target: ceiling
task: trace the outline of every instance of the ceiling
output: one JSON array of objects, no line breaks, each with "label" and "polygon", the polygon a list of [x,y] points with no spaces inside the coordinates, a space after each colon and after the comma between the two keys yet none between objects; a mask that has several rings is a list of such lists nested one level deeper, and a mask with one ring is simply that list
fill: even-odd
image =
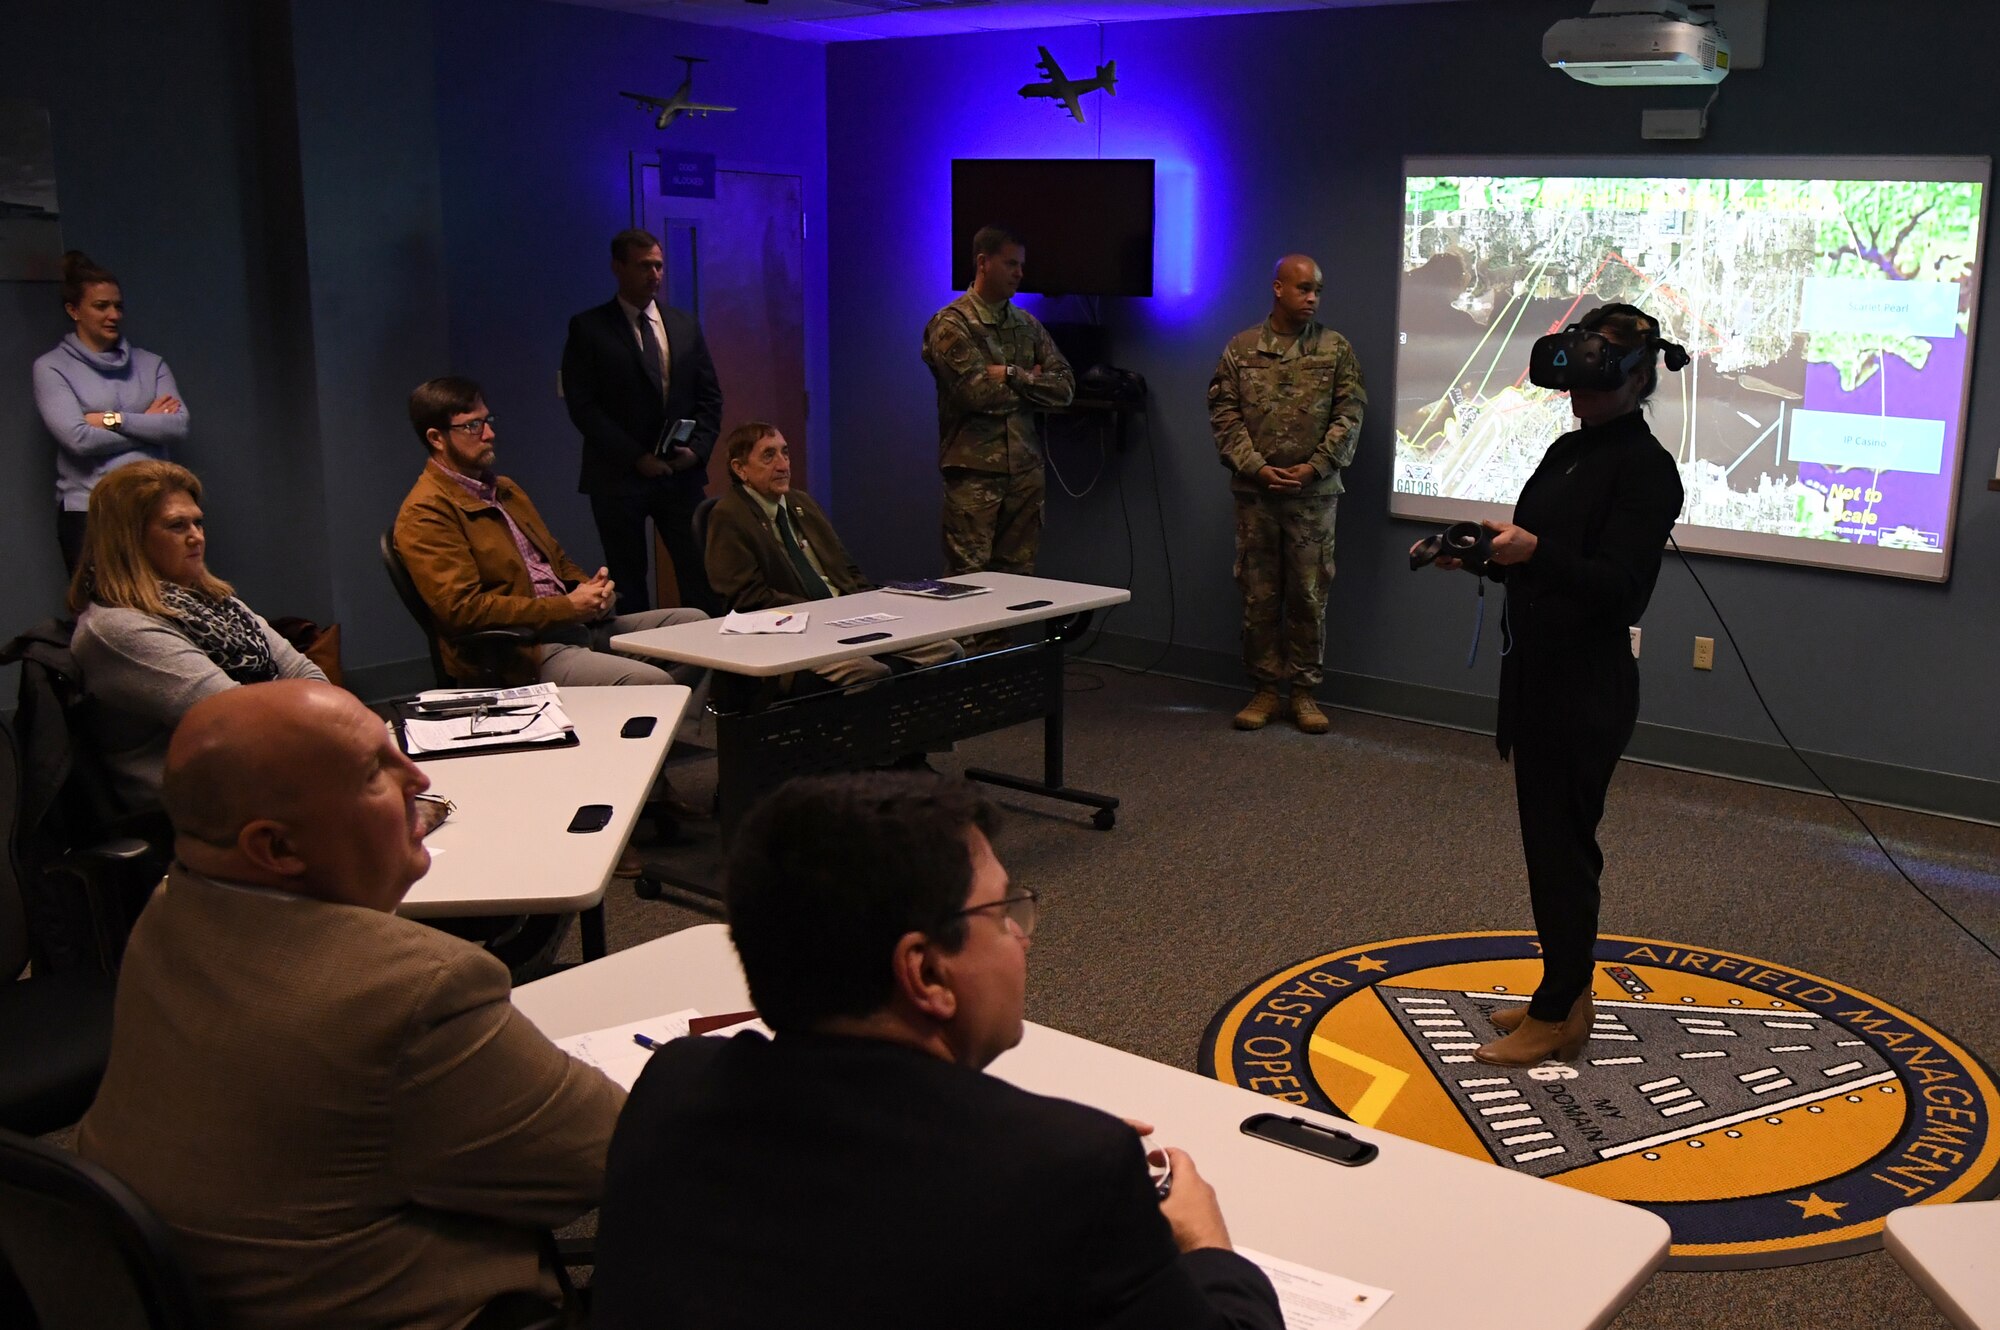
[{"label": "ceiling", "polygon": [[1448,0],[1201,0],[769,0],[768,5],[739,0],[565,0],[571,3],[693,23],[739,28],[790,39],[820,42],[897,38],[973,32],[1282,11],[1361,7],[1369,5],[1452,2]]}]

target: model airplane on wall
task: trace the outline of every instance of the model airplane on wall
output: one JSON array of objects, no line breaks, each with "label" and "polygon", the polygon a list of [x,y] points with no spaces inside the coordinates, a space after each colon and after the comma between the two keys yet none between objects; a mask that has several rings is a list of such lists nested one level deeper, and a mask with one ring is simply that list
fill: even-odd
[{"label": "model airplane on wall", "polygon": [[1058,63],[1045,46],[1040,46],[1038,67],[1048,76],[1045,81],[1027,84],[1018,89],[1023,98],[1047,97],[1061,101],[1079,124],[1086,120],[1079,104],[1080,95],[1102,89],[1107,95],[1115,95],[1116,73],[1115,60],[1099,65],[1095,77],[1083,80],[1071,80],[1065,77]]},{"label": "model airplane on wall", "polygon": [[639,103],[646,111],[657,111],[656,128],[665,129],[684,112],[705,116],[712,112],[734,112],[736,107],[701,103],[692,100],[691,88],[695,64],[706,62],[704,58],[677,56],[687,67],[687,75],[671,97],[664,98],[629,92],[618,94]]}]

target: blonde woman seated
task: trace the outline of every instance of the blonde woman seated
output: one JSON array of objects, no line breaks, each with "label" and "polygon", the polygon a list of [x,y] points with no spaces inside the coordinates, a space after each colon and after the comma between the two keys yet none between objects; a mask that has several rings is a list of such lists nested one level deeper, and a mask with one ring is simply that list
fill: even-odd
[{"label": "blonde woman seated", "polygon": [[[839,540],[826,515],[804,491],[792,489],[788,442],[772,424],[753,420],[735,428],[723,442],[727,463],[736,483],[718,500],[709,519],[705,568],[711,585],[730,611],[749,612],[874,589]],[[834,688],[878,680],[898,670],[942,663],[964,655],[958,642],[948,639],[885,656],[852,658],[813,668],[812,673]]]},{"label": "blonde woman seated", "polygon": [[91,701],[94,745],[112,775],[115,795],[128,811],[157,807],[167,744],[180,717],[201,698],[241,685],[283,678],[325,680],[321,670],[287,643],[206,567],[201,481],[185,467],[161,460],[138,460],[107,473],[91,491],[82,557],[70,586],[69,605],[79,616],[71,647]]}]

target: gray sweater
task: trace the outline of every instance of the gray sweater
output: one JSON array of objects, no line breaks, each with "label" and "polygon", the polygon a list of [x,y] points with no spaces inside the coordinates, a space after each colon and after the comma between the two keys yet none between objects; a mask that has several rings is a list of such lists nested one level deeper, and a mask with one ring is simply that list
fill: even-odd
[{"label": "gray sweater", "polygon": [[[238,685],[182,631],[175,619],[156,617],[139,610],[91,605],[79,616],[71,652],[82,674],[86,692],[92,700],[93,743],[111,773],[119,803],[133,811],[157,807],[168,741],[181,716],[200,699]],[[324,674],[254,613],[282,678],[325,680]]]}]

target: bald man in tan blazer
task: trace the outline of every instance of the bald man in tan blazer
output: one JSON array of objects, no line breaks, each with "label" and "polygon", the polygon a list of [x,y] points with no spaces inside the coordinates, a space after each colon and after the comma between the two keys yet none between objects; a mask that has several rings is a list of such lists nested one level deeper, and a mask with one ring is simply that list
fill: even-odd
[{"label": "bald man in tan blazer", "polygon": [[221,1324],[234,1327],[462,1327],[501,1295],[558,1296],[554,1277],[539,1258],[538,1233],[595,1207],[622,1090],[557,1049],[511,1007],[506,968],[478,947],[392,913],[429,864],[413,798],[429,781],[395,746],[383,724],[350,695],[322,683],[280,682],[233,690],[200,702],[180,723],[169,751],[163,797],[178,832],[175,867],[134,928],[118,984],[112,1054],[99,1096],[80,1127],[77,1150],[120,1177],[168,1222]]}]

